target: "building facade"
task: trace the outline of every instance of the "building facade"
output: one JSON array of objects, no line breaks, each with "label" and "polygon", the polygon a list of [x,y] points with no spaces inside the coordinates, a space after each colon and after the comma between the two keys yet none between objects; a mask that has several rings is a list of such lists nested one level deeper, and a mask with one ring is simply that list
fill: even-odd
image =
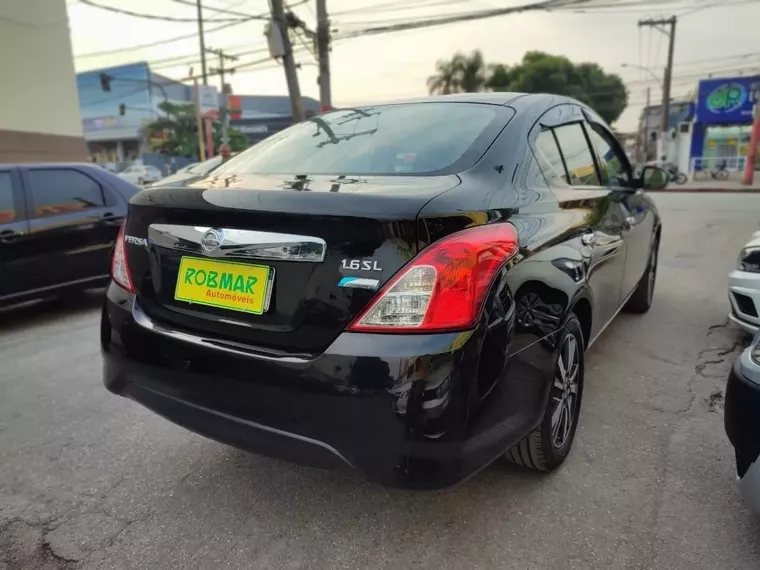
[{"label": "building facade", "polygon": [[[699,81],[693,101],[671,101],[668,127],[662,149],[667,161],[676,164],[682,172],[696,172],[714,170],[719,167],[734,172],[743,172],[752,131],[753,109],[752,87],[760,84],[760,76],[740,76],[721,78],[710,78]],[[642,113],[639,125],[639,145],[638,160],[644,162],[663,159],[657,156],[660,114],[660,105],[648,106]]]},{"label": "building facade", "polygon": [[[83,132],[91,157],[99,162],[120,164],[133,161],[148,151],[143,130],[146,124],[162,115],[158,105],[165,100],[175,103],[193,103],[193,86],[178,82],[152,72],[146,61],[132,64],[84,72],[77,75],[77,88],[79,95]],[[290,105],[288,96],[267,96],[241,95],[241,119],[231,121],[231,126],[247,134],[252,144],[292,124]],[[319,106],[316,100],[304,96],[304,105],[308,112],[315,113]],[[111,80],[106,91],[101,81],[101,73],[106,73]],[[124,114],[119,113],[123,104]]]},{"label": "building facade", "polygon": [[747,155],[751,135],[753,116],[753,101],[752,97],[753,85],[760,84],[760,76],[750,76],[700,80],[694,122],[692,126],[690,145],[691,170],[704,170],[713,169],[723,162],[732,170],[742,170]]},{"label": "building facade", "polygon": [[80,118],[71,45],[65,0],[23,0],[0,3],[0,82],[3,88],[0,98],[0,162],[49,162],[86,160],[87,154]]},{"label": "building facade", "polygon": [[[662,114],[662,104],[646,106],[639,117],[639,134],[637,160],[643,163],[657,160],[658,139]],[[674,101],[669,104],[668,122],[669,134],[671,138],[673,133],[681,124],[690,122],[694,115],[694,103],[690,101]]]}]

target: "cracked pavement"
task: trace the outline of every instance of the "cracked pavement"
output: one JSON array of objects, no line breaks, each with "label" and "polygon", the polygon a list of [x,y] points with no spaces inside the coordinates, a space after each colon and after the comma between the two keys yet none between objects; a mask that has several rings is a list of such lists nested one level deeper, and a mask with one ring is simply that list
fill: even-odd
[{"label": "cracked pavement", "polygon": [[727,322],[726,276],[748,236],[760,223],[756,197],[738,195],[657,194],[665,224],[654,307],[646,316],[620,315],[588,354],[583,410],[575,447],[563,469],[545,476],[506,466],[493,466],[458,488],[444,492],[419,494],[381,489],[349,474],[322,472],[244,453],[184,431],[131,402],[111,395],[101,386],[98,341],[99,300],[95,296],[68,303],[47,303],[0,315],[0,569],[215,568],[363,568],[633,569],[744,570],[760,567],[760,522],[751,516],[735,491],[733,454],[723,431],[722,404],[726,375],[744,340]]}]

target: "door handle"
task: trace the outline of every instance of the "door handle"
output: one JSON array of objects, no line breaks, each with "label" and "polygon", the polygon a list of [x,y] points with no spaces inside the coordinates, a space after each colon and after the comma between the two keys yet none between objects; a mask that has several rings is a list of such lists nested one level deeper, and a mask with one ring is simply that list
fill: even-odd
[{"label": "door handle", "polygon": [[120,225],[122,221],[122,218],[111,212],[106,212],[100,218],[102,222],[107,225]]},{"label": "door handle", "polygon": [[581,243],[586,246],[591,246],[595,244],[596,240],[596,233],[594,232],[590,232],[583,234],[581,237]]},{"label": "door handle", "polygon": [[20,238],[25,234],[11,230],[7,230],[0,233],[0,243],[11,243]]}]

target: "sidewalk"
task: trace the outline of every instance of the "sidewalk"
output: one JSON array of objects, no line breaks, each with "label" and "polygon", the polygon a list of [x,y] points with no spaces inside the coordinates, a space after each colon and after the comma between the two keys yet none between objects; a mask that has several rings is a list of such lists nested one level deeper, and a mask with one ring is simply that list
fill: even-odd
[{"label": "sidewalk", "polygon": [[744,193],[760,193],[760,179],[756,177],[755,183],[750,187],[743,185],[740,181],[732,180],[719,181],[721,180],[689,181],[683,185],[679,185],[675,183],[670,183],[664,190],[648,191],[649,192],[721,192]]}]

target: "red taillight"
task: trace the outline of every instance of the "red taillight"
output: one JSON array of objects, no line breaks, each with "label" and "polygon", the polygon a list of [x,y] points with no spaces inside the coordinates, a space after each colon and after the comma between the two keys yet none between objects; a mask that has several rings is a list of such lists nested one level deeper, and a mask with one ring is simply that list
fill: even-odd
[{"label": "red taillight", "polygon": [[122,225],[119,231],[115,244],[112,260],[111,271],[111,275],[114,282],[121,287],[130,292],[134,292],[127,260],[125,248],[124,229],[124,225]]},{"label": "red taillight", "polygon": [[349,325],[348,330],[356,332],[424,332],[471,329],[476,326],[485,298],[497,272],[517,253],[519,247],[517,229],[510,223],[498,223],[467,229],[448,236],[426,248],[379,292],[364,311]]}]

